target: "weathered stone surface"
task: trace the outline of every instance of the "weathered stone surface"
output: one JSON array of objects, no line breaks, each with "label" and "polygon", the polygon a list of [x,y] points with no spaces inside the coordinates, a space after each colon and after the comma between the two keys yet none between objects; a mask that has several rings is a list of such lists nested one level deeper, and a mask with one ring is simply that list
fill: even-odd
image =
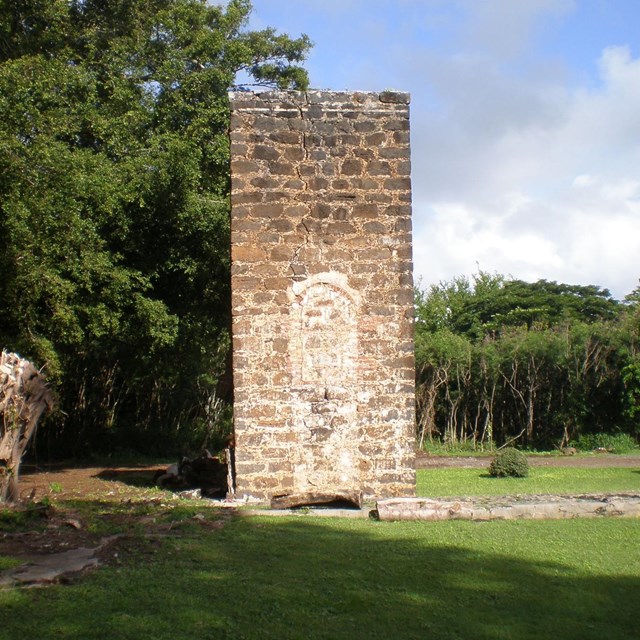
[{"label": "weathered stone surface", "polygon": [[640,517],[640,495],[616,495],[540,496],[526,496],[490,498],[450,498],[446,499],[412,498],[388,499],[377,501],[377,515],[380,520],[396,521],[405,520],[425,520],[430,521],[456,519],[479,521],[501,519],[505,520],[522,519],[564,519],[568,518],[614,516],[623,517]]},{"label": "weathered stone surface", "polygon": [[7,570],[0,572],[0,588],[22,585],[41,585],[56,581],[60,576],[81,571],[91,567],[96,567],[100,564],[97,555],[102,549],[120,535],[105,537],[96,548],[87,548],[83,547],[55,553],[35,555],[28,558],[25,563]]},{"label": "weathered stone surface", "polygon": [[310,506],[334,506],[338,504],[345,504],[352,508],[362,509],[362,494],[358,492],[321,493],[312,492],[304,494],[294,494],[282,496],[276,496],[271,499],[271,509],[289,509]]},{"label": "weathered stone surface", "polygon": [[361,93],[315,91],[307,93],[232,94],[232,266],[236,457],[236,496],[267,498],[279,495],[363,492],[366,498],[414,495],[415,483],[413,464],[414,425],[413,298],[409,162],[409,95],[397,92]]}]

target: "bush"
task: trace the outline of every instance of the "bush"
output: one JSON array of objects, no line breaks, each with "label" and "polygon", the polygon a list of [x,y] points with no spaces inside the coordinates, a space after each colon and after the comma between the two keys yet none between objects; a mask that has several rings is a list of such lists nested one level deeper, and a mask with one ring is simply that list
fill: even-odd
[{"label": "bush", "polygon": [[524,477],[528,476],[529,470],[529,463],[524,453],[514,448],[505,448],[497,453],[495,457],[492,461],[489,467],[489,474],[494,477]]},{"label": "bush", "polygon": [[572,446],[581,451],[604,450],[617,454],[628,453],[633,453],[638,451],[638,445],[634,438],[630,435],[625,433],[610,434],[604,433],[597,433],[595,434],[581,434],[576,440],[571,442]]}]

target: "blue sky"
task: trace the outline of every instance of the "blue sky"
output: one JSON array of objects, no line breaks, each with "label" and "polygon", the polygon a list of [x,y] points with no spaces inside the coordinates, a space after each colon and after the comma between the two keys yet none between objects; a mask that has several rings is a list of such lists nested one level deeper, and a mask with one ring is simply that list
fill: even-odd
[{"label": "blue sky", "polygon": [[576,284],[595,284],[608,288],[620,299],[636,287],[640,276],[640,0],[254,0],[250,28],[273,27],[294,37],[304,32],[316,43],[306,64],[313,88],[381,91],[392,88],[411,92],[412,161],[415,274],[424,286],[482,269],[531,281],[542,278]]}]

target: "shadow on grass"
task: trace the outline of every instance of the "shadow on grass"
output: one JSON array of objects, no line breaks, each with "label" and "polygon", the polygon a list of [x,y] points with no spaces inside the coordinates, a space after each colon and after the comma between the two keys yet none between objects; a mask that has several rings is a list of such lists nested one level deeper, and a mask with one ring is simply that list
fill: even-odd
[{"label": "shadow on grass", "polygon": [[[38,637],[180,640],[211,638],[324,638],[328,639],[495,638],[631,639],[637,637],[636,605],[640,600],[640,579],[635,575],[612,575],[572,561],[572,548],[592,531],[589,526],[609,527],[605,522],[462,523],[410,524],[298,519],[236,518],[219,531],[179,535],[164,542],[169,547],[152,558],[142,557],[130,564],[102,569],[76,584],[36,591],[0,593],[0,627],[7,638]],[[517,544],[541,536],[536,545],[554,544],[561,555],[566,552],[567,561],[526,560],[518,557]],[[629,529],[615,535],[622,540],[638,523],[617,523]]]}]

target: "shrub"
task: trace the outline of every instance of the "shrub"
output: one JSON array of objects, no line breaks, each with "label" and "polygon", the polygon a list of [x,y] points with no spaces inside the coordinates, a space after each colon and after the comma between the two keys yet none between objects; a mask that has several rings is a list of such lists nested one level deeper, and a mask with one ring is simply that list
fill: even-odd
[{"label": "shrub", "polygon": [[635,440],[631,435],[624,433],[611,434],[603,433],[597,433],[595,434],[581,434],[576,440],[571,442],[571,445],[582,451],[603,450],[609,451],[617,454],[638,452],[638,445]]},{"label": "shrub", "polygon": [[528,476],[529,470],[529,463],[524,453],[514,448],[505,448],[497,453],[495,457],[492,461],[489,467],[489,474],[494,477],[524,477]]}]

